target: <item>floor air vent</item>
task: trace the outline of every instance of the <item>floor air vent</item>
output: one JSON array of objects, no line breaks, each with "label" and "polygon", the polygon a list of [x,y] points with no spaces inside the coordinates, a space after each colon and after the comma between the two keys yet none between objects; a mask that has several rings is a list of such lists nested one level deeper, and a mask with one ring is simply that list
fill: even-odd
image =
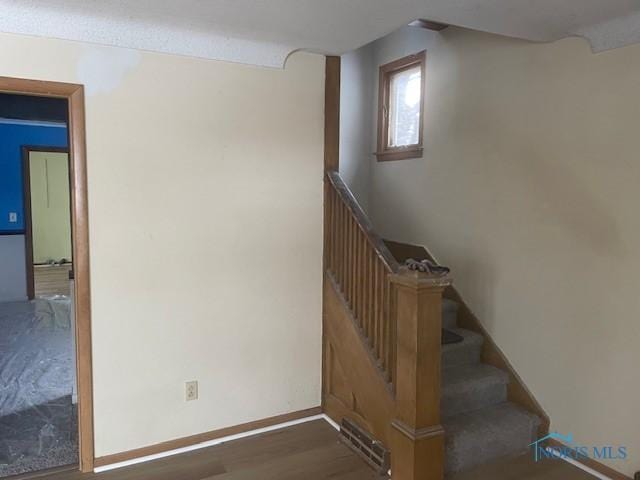
[{"label": "floor air vent", "polygon": [[342,441],[361,457],[381,475],[386,475],[390,467],[390,456],[389,452],[380,442],[376,440],[367,432],[352,421],[344,417],[341,424],[340,435]]}]

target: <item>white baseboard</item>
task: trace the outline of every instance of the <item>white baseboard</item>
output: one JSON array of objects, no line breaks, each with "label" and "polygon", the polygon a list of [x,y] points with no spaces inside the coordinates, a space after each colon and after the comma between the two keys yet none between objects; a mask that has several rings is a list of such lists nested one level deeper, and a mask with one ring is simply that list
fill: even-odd
[{"label": "white baseboard", "polygon": [[612,480],[610,477],[606,476],[601,473],[596,471],[585,465],[567,456],[563,455],[557,451],[550,447],[546,447],[545,450],[553,455],[558,458],[559,458],[589,474],[601,480]]}]

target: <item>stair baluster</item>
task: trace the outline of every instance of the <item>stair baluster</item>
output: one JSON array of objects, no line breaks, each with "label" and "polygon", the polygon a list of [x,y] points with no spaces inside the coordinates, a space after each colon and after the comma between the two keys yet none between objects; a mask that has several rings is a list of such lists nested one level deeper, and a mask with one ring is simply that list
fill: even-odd
[{"label": "stair baluster", "polygon": [[336,172],[329,172],[328,176],[329,184],[327,204],[328,208],[327,256],[326,261],[328,271],[339,286],[340,292],[349,306],[354,319],[378,363],[387,382],[392,384],[394,374],[392,353],[395,349],[394,328],[391,327],[389,307],[389,284],[388,275],[397,271],[399,266],[380,238],[374,234],[370,222]]}]

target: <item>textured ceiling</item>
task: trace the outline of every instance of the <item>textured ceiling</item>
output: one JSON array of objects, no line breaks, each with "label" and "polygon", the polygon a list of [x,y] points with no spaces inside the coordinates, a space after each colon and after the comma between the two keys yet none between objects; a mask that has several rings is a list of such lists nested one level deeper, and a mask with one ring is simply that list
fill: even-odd
[{"label": "textured ceiling", "polygon": [[289,52],[301,49],[328,54],[341,54],[370,42],[418,18],[427,18],[431,20],[534,41],[551,41],[570,36],[583,36],[591,42],[594,52],[640,42],[640,2],[634,0],[189,0],[0,0],[0,31],[75,40],[161,52],[269,66],[282,66]]}]

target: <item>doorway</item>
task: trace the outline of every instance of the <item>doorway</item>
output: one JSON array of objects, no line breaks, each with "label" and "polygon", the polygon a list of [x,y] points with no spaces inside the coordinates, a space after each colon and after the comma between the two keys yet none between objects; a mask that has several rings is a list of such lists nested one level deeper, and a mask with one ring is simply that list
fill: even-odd
[{"label": "doorway", "polygon": [[[68,318],[76,319],[70,328],[75,345],[69,350],[76,360],[71,372],[73,379],[69,384],[77,386],[70,391],[73,419],[69,431],[70,444],[75,450],[75,467],[84,472],[92,472],[94,463],[91,349],[88,221],[84,118],[84,91],[81,85],[0,77],[0,95],[8,94],[49,99],[58,99],[66,101],[67,135],[64,149],[57,145],[34,148],[28,143],[23,144],[22,165],[24,169],[25,150],[29,172],[21,181],[29,180],[29,202],[24,202],[31,220],[25,224],[23,232],[3,232],[0,224],[0,238],[6,233],[8,238],[13,238],[12,243],[17,245],[20,234],[25,236],[22,265],[27,274],[16,284],[27,291],[25,301],[29,297],[37,302],[38,298],[47,297],[47,312],[50,326],[60,320],[64,323],[65,308],[72,312]],[[50,238],[44,238],[38,230],[42,222],[43,204],[58,220],[46,226]],[[55,443],[52,429],[45,429],[38,448]],[[33,413],[39,416],[43,409],[60,406],[69,396],[65,390],[64,401],[53,398],[53,403],[40,406]],[[58,465],[43,462],[38,466],[35,461],[30,471],[39,470]],[[66,191],[58,188],[66,177]],[[66,207],[66,219],[57,215]],[[17,420],[16,428],[28,425]],[[26,240],[28,233],[31,239],[29,246]],[[16,215],[9,215],[9,220],[15,220]],[[68,300],[56,303],[55,298]],[[65,417],[61,423],[69,425]],[[49,392],[56,396],[58,392]]]},{"label": "doorway", "polygon": [[[75,349],[75,324],[72,303],[72,289],[69,278],[72,254],[68,136],[68,105],[66,100],[0,93],[0,188],[5,192],[0,199],[0,206],[3,228],[23,240],[22,251],[26,252],[21,271],[0,269],[1,284],[23,284],[12,293],[5,291],[0,294],[0,477],[4,477],[78,464],[78,436]],[[3,243],[0,248],[5,256],[18,253],[19,241],[12,244]],[[60,146],[31,148],[30,143],[45,145],[49,142]]]},{"label": "doorway", "polygon": [[73,277],[71,217],[70,204],[70,179],[69,152],[67,148],[22,146],[25,238],[27,293],[30,300],[54,295],[71,296],[71,282]]}]

